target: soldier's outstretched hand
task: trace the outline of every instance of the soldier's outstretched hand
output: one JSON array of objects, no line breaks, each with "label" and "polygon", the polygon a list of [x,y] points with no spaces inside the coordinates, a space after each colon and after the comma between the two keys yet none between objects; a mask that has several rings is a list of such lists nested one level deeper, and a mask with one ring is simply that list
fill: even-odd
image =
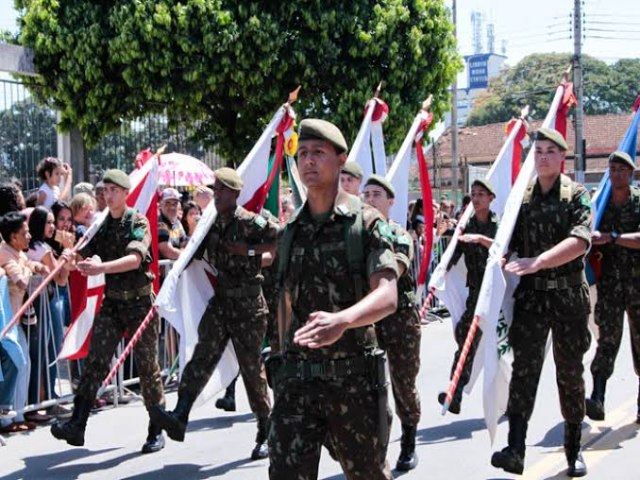
[{"label": "soldier's outstretched hand", "polygon": [[508,263],[504,268],[506,272],[513,273],[519,276],[527,275],[532,274],[540,270],[542,266],[541,265],[538,257],[534,257],[530,258],[523,258],[517,259]]},{"label": "soldier's outstretched hand", "polygon": [[314,349],[333,344],[342,336],[348,325],[342,319],[341,313],[331,313],[322,311],[318,311],[310,314],[306,325],[295,332],[294,337],[294,342],[299,345]]}]

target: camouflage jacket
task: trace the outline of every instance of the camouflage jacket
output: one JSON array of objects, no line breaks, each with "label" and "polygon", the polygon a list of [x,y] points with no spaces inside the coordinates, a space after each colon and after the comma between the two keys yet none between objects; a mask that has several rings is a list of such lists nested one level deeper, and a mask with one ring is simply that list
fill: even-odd
[{"label": "camouflage jacket", "polygon": [[114,290],[121,291],[138,289],[151,283],[155,276],[149,269],[152,259],[150,227],[147,218],[132,208],[127,208],[121,218],[115,220],[109,213],[93,239],[78,253],[85,258],[98,255],[103,262],[116,260],[132,253],[137,253],[142,257],[142,261],[137,269],[125,272],[105,275],[105,285],[107,290]]},{"label": "camouflage jacket", "polygon": [[[360,355],[375,342],[375,333],[372,325],[346,331],[340,339],[332,345],[314,350],[298,346],[293,343],[294,332],[306,324],[310,314],[317,311],[336,312],[350,307],[359,300],[356,290],[356,278],[359,274],[365,295],[369,290],[369,276],[387,269],[397,274],[397,266],[392,244],[393,236],[388,225],[377,210],[362,203],[355,197],[339,189],[333,209],[325,219],[314,220],[306,205],[296,212],[284,230],[295,228],[287,262],[283,259],[286,271],[281,271],[285,302],[279,304],[279,317],[287,317],[284,353],[304,359],[334,359]],[[349,271],[345,231],[358,213],[356,208],[362,209],[362,237],[364,258],[361,271],[358,275]],[[278,255],[285,255],[280,247]]]},{"label": "camouflage jacket", "polygon": [[261,285],[263,278],[261,271],[261,255],[249,256],[243,256],[233,255],[227,250],[226,245],[241,241],[254,245],[275,241],[278,229],[277,225],[262,216],[237,206],[230,221],[225,224],[222,216],[218,215],[203,242],[199,257],[206,252],[209,263],[218,271],[218,285],[223,288],[232,288],[245,287],[249,285]]},{"label": "camouflage jacket", "polygon": [[[615,231],[621,234],[640,231],[640,189],[632,186],[629,198],[623,205],[617,205],[613,202],[613,198],[610,198],[604,210],[598,230],[604,233]],[[619,279],[636,277],[640,276],[640,272],[636,273],[640,268],[640,250],[631,249],[615,244],[598,245],[597,250],[602,253],[602,276],[611,276]]]},{"label": "camouflage jacket", "polygon": [[414,257],[414,246],[412,237],[401,225],[393,221],[389,220],[389,226],[393,236],[393,245],[395,256],[397,262],[403,264],[405,269],[403,273],[398,279],[398,309],[414,307],[416,303],[415,293],[416,285],[411,269],[412,264]]},{"label": "camouflage jacket", "polygon": [[[480,289],[488,257],[488,249],[482,245],[458,242],[453,256],[448,267],[450,268],[457,263],[464,253],[464,259],[467,270],[467,281],[466,285],[471,289]],[[464,234],[478,234],[483,235],[489,238],[495,238],[499,222],[497,217],[494,212],[489,211],[489,221],[484,223],[479,221],[475,214],[470,218],[464,230]]]}]

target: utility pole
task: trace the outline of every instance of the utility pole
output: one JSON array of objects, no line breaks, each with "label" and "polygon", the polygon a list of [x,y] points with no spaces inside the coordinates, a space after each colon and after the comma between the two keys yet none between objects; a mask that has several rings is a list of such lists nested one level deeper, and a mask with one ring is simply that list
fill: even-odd
[{"label": "utility pole", "polygon": [[[452,87],[451,137],[452,142],[451,147],[451,163],[452,193],[453,201],[457,206],[458,198],[458,137],[457,114],[457,72]],[[452,0],[452,16],[454,31],[454,36],[457,40],[457,23],[456,0]]]},{"label": "utility pole", "polygon": [[577,104],[575,107],[575,133],[574,162],[575,180],[579,183],[584,183],[586,166],[585,157],[583,135],[584,116],[583,103],[583,82],[582,59],[582,0],[574,0],[573,26],[574,44],[573,73],[574,71],[574,90],[577,100]]}]

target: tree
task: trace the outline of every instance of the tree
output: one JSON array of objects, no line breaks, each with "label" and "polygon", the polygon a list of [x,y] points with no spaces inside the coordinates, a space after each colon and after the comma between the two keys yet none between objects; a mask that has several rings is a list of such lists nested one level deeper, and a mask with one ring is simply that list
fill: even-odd
[{"label": "tree", "polygon": [[385,126],[392,149],[400,143],[421,103],[430,93],[436,98],[432,111],[439,119],[448,108],[448,89],[461,65],[444,0],[321,1],[294,2],[207,0],[149,0],[109,2],[14,0],[21,12],[19,42],[35,50],[35,63],[42,76],[34,81],[45,85],[36,92],[39,99],[61,111],[61,128],[78,127],[90,145],[125,121],[150,113],[166,112],[171,124],[188,124],[195,138],[207,144],[217,144],[222,154],[235,160],[244,155],[274,110],[298,84],[303,88],[297,109],[300,115],[317,115],[340,124],[348,138],[353,140],[362,118],[363,106],[380,80],[384,82],[383,96],[389,105],[393,117]]},{"label": "tree", "polygon": [[[563,73],[571,63],[572,55],[568,53],[552,53],[550,54],[533,54],[524,58],[515,66],[506,70],[490,81],[488,90],[479,95],[467,120],[467,125],[481,125],[506,121],[520,114],[520,110],[527,104],[531,106],[532,116],[537,112],[546,112],[550,105],[552,94]],[[620,113],[629,110],[637,92],[628,89],[629,82],[640,74],[640,62],[636,60],[622,60],[611,66],[586,54],[583,58],[584,97],[584,110],[586,114]]]}]

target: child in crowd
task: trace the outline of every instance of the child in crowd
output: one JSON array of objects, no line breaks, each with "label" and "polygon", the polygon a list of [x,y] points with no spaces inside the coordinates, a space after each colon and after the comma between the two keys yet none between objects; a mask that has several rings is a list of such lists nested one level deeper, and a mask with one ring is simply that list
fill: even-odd
[{"label": "child in crowd", "polygon": [[[71,186],[72,170],[70,166],[53,157],[46,157],[39,162],[36,168],[37,175],[43,181],[38,191],[36,205],[50,208],[56,200],[66,200],[69,196]],[[60,183],[63,176],[64,178],[64,185],[62,191],[60,189]]]}]

